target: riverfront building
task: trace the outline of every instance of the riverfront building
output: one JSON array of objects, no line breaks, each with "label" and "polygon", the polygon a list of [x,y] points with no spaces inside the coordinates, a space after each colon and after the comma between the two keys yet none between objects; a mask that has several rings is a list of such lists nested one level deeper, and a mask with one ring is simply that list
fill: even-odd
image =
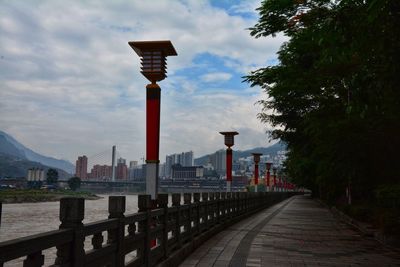
[{"label": "riverfront building", "polygon": [[97,164],[93,166],[89,175],[88,174],[88,178],[95,179],[105,180],[106,179],[111,179],[112,173],[112,167],[108,165],[99,165]]},{"label": "riverfront building", "polygon": [[218,174],[222,175],[226,173],[226,151],[222,149],[220,150],[219,150],[209,156],[209,161],[214,168],[214,169]]},{"label": "riverfront building", "polygon": [[27,179],[28,182],[40,181],[44,181],[45,179],[45,177],[44,170],[40,168],[32,168],[28,170]]},{"label": "riverfront building", "polygon": [[87,169],[88,165],[88,158],[84,155],[77,158],[79,159],[76,162],[76,169],[75,176],[76,176],[82,179],[87,179],[88,177]]},{"label": "riverfront building", "polygon": [[204,174],[204,170],[203,166],[183,166],[179,164],[174,164],[172,167],[172,176],[170,176],[174,179],[198,179],[202,178]]},{"label": "riverfront building", "polygon": [[119,180],[127,180],[128,178],[128,169],[126,164],[126,160],[122,158],[119,158],[117,162],[116,173],[116,179]]},{"label": "riverfront building", "polygon": [[193,166],[193,153],[194,152],[190,151],[188,152],[184,152],[177,154],[167,155],[166,158],[165,168],[164,175],[162,176],[171,177],[172,175],[172,166],[176,164],[180,164],[181,166],[188,167]]}]

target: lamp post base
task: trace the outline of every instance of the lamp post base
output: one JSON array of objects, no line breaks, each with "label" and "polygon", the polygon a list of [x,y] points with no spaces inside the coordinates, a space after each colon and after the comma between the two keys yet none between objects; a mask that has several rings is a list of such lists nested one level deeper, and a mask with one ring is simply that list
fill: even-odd
[{"label": "lamp post base", "polygon": [[157,198],[158,190],[158,163],[146,163],[146,194],[151,196],[151,199],[154,200]]},{"label": "lamp post base", "polygon": [[226,190],[227,192],[231,192],[231,181],[227,181],[226,184]]},{"label": "lamp post base", "polygon": [[255,188],[255,192],[258,192],[258,185],[256,183]]}]

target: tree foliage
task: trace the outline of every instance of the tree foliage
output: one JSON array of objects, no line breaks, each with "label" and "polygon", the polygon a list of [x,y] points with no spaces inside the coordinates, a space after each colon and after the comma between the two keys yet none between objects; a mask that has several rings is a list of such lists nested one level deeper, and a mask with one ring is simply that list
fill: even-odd
[{"label": "tree foliage", "polygon": [[251,35],[257,38],[284,33],[289,39],[278,51],[279,64],[259,69],[244,78],[253,86],[260,85],[269,97],[259,101],[264,111],[258,115],[262,121],[279,127],[271,132],[272,138],[281,139],[288,144],[288,159],[286,163],[287,170],[297,183],[321,192],[321,196],[329,200],[335,199],[345,192],[345,187],[351,184],[356,199],[368,199],[379,184],[389,184],[398,181],[400,174],[397,160],[400,149],[400,92],[399,88],[400,58],[398,50],[400,46],[400,0],[265,0],[258,9],[260,16],[258,23],[251,29]]},{"label": "tree foliage", "polygon": [[72,177],[68,180],[68,184],[71,190],[75,191],[80,188],[81,184],[81,179],[78,177]]},{"label": "tree foliage", "polygon": [[46,177],[47,177],[46,180],[47,184],[53,184],[57,183],[59,176],[58,171],[55,169],[51,168],[47,170]]}]

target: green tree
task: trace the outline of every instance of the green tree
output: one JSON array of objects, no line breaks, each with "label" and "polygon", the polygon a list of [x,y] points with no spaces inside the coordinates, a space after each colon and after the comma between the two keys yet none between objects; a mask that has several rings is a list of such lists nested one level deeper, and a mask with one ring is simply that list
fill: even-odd
[{"label": "green tree", "polygon": [[78,177],[73,177],[68,180],[68,184],[71,190],[75,191],[80,188],[81,184],[81,179]]},{"label": "green tree", "polygon": [[59,176],[58,171],[55,169],[51,168],[47,170],[46,177],[47,177],[46,180],[47,184],[56,184],[58,180]]},{"label": "green tree", "polygon": [[259,101],[264,111],[258,115],[261,121],[280,127],[270,133],[273,138],[280,139],[287,143],[289,152],[285,168],[298,184],[320,192],[321,197],[332,201],[343,195],[347,186],[351,185],[354,198],[362,200],[370,199],[378,185],[384,183],[396,183],[400,175],[400,168],[396,168],[397,155],[400,150],[400,104],[399,75],[400,71],[398,47],[400,47],[400,0],[265,0],[258,9],[260,16],[258,23],[251,29],[251,35],[257,38],[284,33],[289,39],[278,51],[279,65],[262,68],[251,73],[244,78],[253,86],[261,86],[269,98]]}]

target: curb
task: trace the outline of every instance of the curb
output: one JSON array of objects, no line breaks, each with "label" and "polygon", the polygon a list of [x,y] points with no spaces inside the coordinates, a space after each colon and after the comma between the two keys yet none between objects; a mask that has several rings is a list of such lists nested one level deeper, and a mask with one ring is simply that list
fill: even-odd
[{"label": "curb", "polygon": [[330,210],[332,214],[344,222],[357,231],[360,232],[363,236],[372,238],[383,245],[393,250],[400,251],[400,240],[383,234],[382,232],[377,229],[372,227],[366,223],[363,223],[358,221],[339,210],[334,206],[330,207],[319,199],[315,199],[318,203]]}]

